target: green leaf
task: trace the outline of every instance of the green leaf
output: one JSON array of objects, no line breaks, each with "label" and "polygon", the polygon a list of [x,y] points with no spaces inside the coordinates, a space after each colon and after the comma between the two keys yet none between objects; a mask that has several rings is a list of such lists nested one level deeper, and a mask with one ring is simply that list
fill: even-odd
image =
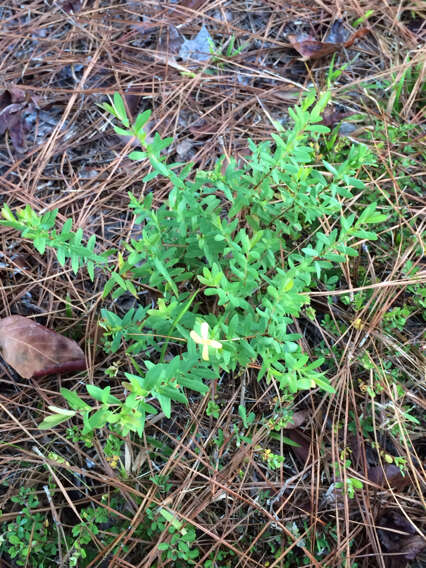
[{"label": "green leaf", "polygon": [[14,222],[16,221],[16,219],[7,203],[4,203],[2,209],[2,214],[3,218],[7,220],[7,221]]},{"label": "green leaf", "polygon": [[73,417],[76,413],[75,411],[58,407],[51,405],[49,405],[48,408],[53,412],[69,417]]},{"label": "green leaf", "polygon": [[164,375],[164,365],[160,364],[154,365],[152,363],[146,374],[145,378],[140,380],[143,382],[143,388],[149,392],[155,388],[161,381]]},{"label": "green leaf", "polygon": [[168,543],[164,542],[157,544],[157,549],[161,551],[165,551],[169,549],[170,547],[170,545]]},{"label": "green leaf", "polygon": [[70,218],[68,219],[67,219],[62,227],[61,234],[61,236],[68,236],[71,234],[72,228],[72,219]]},{"label": "green leaf", "polygon": [[163,395],[173,400],[183,404],[188,404],[188,402],[187,398],[183,392],[182,392],[177,388],[173,386],[170,386],[166,385],[161,387],[161,395]]},{"label": "green leaf", "polygon": [[94,280],[94,265],[93,261],[88,261],[87,264],[87,270],[91,281],[93,282]]},{"label": "green leaf", "polygon": [[112,278],[112,274],[110,278],[106,283],[102,294],[102,298],[106,298],[111,291],[116,285],[116,284],[115,280]]},{"label": "green leaf", "polygon": [[356,478],[349,478],[351,481],[353,487],[358,489],[362,489],[363,487],[363,482],[360,480]]},{"label": "green leaf", "polygon": [[160,404],[162,410],[168,419],[171,417],[171,402],[170,398],[161,394],[156,394],[156,396]]},{"label": "green leaf", "polygon": [[47,240],[45,236],[40,235],[35,238],[33,242],[34,246],[36,249],[40,254],[44,254],[46,247]]},{"label": "green leaf", "polygon": [[121,401],[117,398],[112,395],[110,395],[110,391],[111,387],[106,387],[103,389],[95,385],[87,384],[86,388],[90,396],[94,399],[105,404],[117,404],[121,405]]},{"label": "green leaf", "polygon": [[177,298],[179,294],[178,289],[175,283],[172,279],[166,267],[163,262],[159,259],[154,257],[153,262],[153,263],[155,267],[166,280],[172,289]]},{"label": "green leaf", "polygon": [[65,264],[66,260],[66,252],[65,247],[61,246],[60,245],[57,249],[57,258],[58,262],[62,268]]},{"label": "green leaf", "polygon": [[389,216],[384,214],[376,213],[372,214],[371,214],[365,222],[369,224],[375,224],[382,223],[387,220]]},{"label": "green leaf", "polygon": [[300,447],[300,444],[296,443],[298,442],[295,442],[289,438],[280,434],[279,433],[276,437],[276,439],[281,441],[286,444],[293,447]]},{"label": "green leaf", "polygon": [[119,127],[115,126],[113,127],[116,134],[123,136],[129,137],[133,136],[133,134],[131,130],[125,130]]},{"label": "green leaf", "polygon": [[338,177],[338,173],[336,169],[336,168],[329,163],[327,161],[323,160],[323,163],[327,170],[331,172],[334,176]]},{"label": "green leaf", "polygon": [[97,428],[101,428],[107,424],[109,420],[110,412],[107,408],[103,407],[98,410],[91,416],[90,415],[89,421],[91,428],[95,429]]},{"label": "green leaf", "polygon": [[145,152],[137,151],[133,151],[128,155],[129,159],[136,161],[141,161],[147,158],[147,153]]},{"label": "green leaf", "polygon": [[143,127],[148,121],[151,115],[152,111],[148,109],[138,115],[134,123],[134,128],[137,134],[138,133],[139,133]]},{"label": "green leaf", "polygon": [[60,391],[61,394],[66,400],[72,409],[77,410],[89,410],[92,408],[88,404],[79,397],[75,392],[70,390],[66,388],[61,388]]},{"label": "green leaf", "polygon": [[71,266],[74,273],[75,274],[77,274],[79,269],[79,258],[77,254],[73,253],[71,255]]},{"label": "green leaf", "polygon": [[308,132],[317,133],[321,133],[326,134],[330,132],[330,128],[327,127],[323,125],[316,124],[314,125],[309,125],[305,128]]},{"label": "green leaf", "polygon": [[99,107],[111,114],[118,117],[113,107],[113,106],[108,103],[104,102],[106,103],[102,103],[98,104]]},{"label": "green leaf", "polygon": [[42,430],[53,428],[59,424],[66,421],[70,419],[71,416],[66,415],[62,414],[55,414],[48,416],[39,424],[38,428]]},{"label": "green leaf", "polygon": [[326,379],[316,376],[314,376],[313,379],[316,384],[323,390],[332,394],[336,394],[336,391],[329,383]]},{"label": "green leaf", "polygon": [[179,531],[183,528],[183,523],[180,521],[170,512],[166,509],[162,508],[159,511],[160,513],[166,520],[168,522],[177,530]]},{"label": "green leaf", "polygon": [[121,121],[126,127],[129,127],[129,119],[128,121],[125,105],[123,99],[119,93],[115,92],[113,97],[114,107],[118,117]]}]

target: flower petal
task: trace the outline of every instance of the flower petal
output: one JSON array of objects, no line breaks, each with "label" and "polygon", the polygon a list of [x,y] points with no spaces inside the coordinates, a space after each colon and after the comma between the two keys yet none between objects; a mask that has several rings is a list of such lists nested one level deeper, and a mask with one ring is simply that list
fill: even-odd
[{"label": "flower petal", "polygon": [[222,343],[218,342],[219,341],[209,339],[208,341],[208,345],[213,348],[217,349],[221,349],[222,347]]},{"label": "flower petal", "polygon": [[208,340],[208,334],[209,326],[207,322],[202,322],[200,328],[201,332],[201,336],[204,340]]},{"label": "flower petal", "polygon": [[210,360],[209,359],[209,355],[207,343],[203,345],[202,354],[202,359],[206,361]]},{"label": "flower petal", "polygon": [[190,336],[193,340],[195,343],[202,344],[204,343],[203,339],[200,337],[198,333],[193,330],[190,331]]}]

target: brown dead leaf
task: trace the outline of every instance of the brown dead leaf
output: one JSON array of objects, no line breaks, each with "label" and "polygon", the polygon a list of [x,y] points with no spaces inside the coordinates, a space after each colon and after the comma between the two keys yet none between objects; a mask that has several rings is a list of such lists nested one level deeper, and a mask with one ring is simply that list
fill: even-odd
[{"label": "brown dead leaf", "polygon": [[288,430],[292,430],[298,428],[304,424],[310,413],[309,410],[305,409],[307,410],[301,410],[293,413],[291,420],[291,421],[286,424],[285,428]]},{"label": "brown dead leaf", "polygon": [[364,36],[369,31],[368,28],[361,28],[354,33],[348,40],[342,43],[323,42],[317,40],[311,35],[302,33],[297,35],[289,33],[288,38],[291,45],[302,56],[302,60],[305,61],[318,59],[334,53],[342,49],[351,47],[356,40],[357,39]]},{"label": "brown dead leaf", "polygon": [[206,2],[206,0],[182,0],[179,2],[179,6],[185,7],[190,9],[193,10],[199,10]]},{"label": "brown dead leaf", "polygon": [[86,363],[83,351],[76,342],[57,333],[28,318],[22,316],[14,315],[0,320],[0,346],[4,360],[10,365],[24,378],[34,378],[51,374],[56,374],[86,369]]},{"label": "brown dead leaf", "polygon": [[368,468],[368,479],[379,486],[385,487],[390,486],[394,489],[401,491],[410,484],[410,480],[407,475],[403,476],[399,468],[393,464],[385,464],[383,467],[380,465]]},{"label": "brown dead leaf", "polygon": [[405,538],[400,550],[403,557],[407,560],[414,560],[418,554],[420,554],[426,547],[426,542],[424,538],[419,535],[415,535],[410,537]]},{"label": "brown dead leaf", "polygon": [[19,114],[22,109],[22,105],[13,103],[14,104],[9,104],[3,107],[1,105],[1,100],[0,103],[0,135],[4,133],[8,129],[11,122],[17,114],[19,117]]},{"label": "brown dead leaf", "polygon": [[377,531],[383,551],[392,556],[385,559],[386,568],[404,568],[410,560],[415,560],[418,555],[423,551],[426,546],[426,542],[424,538],[418,534],[414,525],[398,510],[385,511],[377,520]]},{"label": "brown dead leaf", "polygon": [[[369,465],[368,462],[364,464],[364,452],[367,456],[371,451],[370,445],[366,444],[363,452],[361,448],[364,443],[361,438],[352,435],[349,440],[349,444],[352,450],[353,462],[355,466],[362,475],[366,470],[369,481],[381,487],[385,488],[389,486],[400,492],[412,483],[408,475],[403,476],[399,468],[393,463],[387,463],[375,465]],[[377,454],[375,451],[373,457]]]},{"label": "brown dead leaf", "polygon": [[296,429],[290,430],[284,429],[283,434],[293,442],[297,444],[297,446],[291,446],[291,449],[302,464],[305,465],[309,458],[310,454],[311,441],[308,437],[301,433],[301,431]]},{"label": "brown dead leaf", "polygon": [[77,14],[81,9],[83,5],[83,0],[63,0],[61,6],[64,11],[69,14]]},{"label": "brown dead leaf", "polygon": [[166,58],[174,58],[178,55],[181,48],[185,40],[184,36],[180,32],[176,26],[172,24],[163,29],[159,37],[158,50],[163,53]]},{"label": "brown dead leaf", "polygon": [[322,119],[320,123],[321,124],[328,127],[332,129],[339,123],[346,118],[353,115],[353,113],[346,112],[337,110],[333,110],[325,110],[322,115]]},{"label": "brown dead leaf", "polygon": [[136,93],[134,88],[130,87],[124,95],[124,99],[127,111],[132,122],[136,118],[141,96]]},{"label": "brown dead leaf", "polygon": [[15,87],[11,87],[0,94],[0,136],[8,129],[13,146],[18,153],[23,153],[25,150],[25,131],[24,110],[30,110],[34,107],[35,97],[30,97],[28,101],[24,90]]},{"label": "brown dead leaf", "polygon": [[25,133],[24,120],[22,115],[20,112],[11,115],[8,124],[8,128],[10,136],[11,141],[13,146],[18,153],[24,153],[26,148],[25,147]]}]

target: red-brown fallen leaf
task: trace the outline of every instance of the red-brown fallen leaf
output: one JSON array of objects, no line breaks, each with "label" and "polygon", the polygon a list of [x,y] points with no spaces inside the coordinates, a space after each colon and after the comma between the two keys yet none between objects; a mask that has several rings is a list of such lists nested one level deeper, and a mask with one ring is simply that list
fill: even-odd
[{"label": "red-brown fallen leaf", "polygon": [[20,375],[24,378],[34,378],[51,374],[56,374],[86,369],[86,364],[84,353],[76,342],[57,333],[28,318],[17,315],[13,315],[0,320],[0,346],[4,360]]},{"label": "red-brown fallen leaf", "polygon": [[[408,475],[403,476],[399,468],[394,464],[385,463],[373,466],[367,465],[365,469],[363,466],[364,461],[363,454],[361,447],[360,439],[354,436],[351,436],[350,441],[350,446],[352,450],[353,461],[358,470],[362,472],[367,470],[367,476],[370,481],[382,487],[387,487],[389,486],[398,491],[403,490],[412,483]],[[369,448],[368,444],[365,449],[367,453]]]},{"label": "red-brown fallen leaf", "polygon": [[136,118],[139,104],[141,96],[135,93],[133,88],[129,88],[124,95],[125,104],[128,112],[128,114],[132,122]]},{"label": "red-brown fallen leaf", "polygon": [[303,61],[318,59],[328,55],[330,55],[344,48],[348,48],[352,46],[356,39],[364,36],[369,31],[368,28],[361,28],[354,33],[346,42],[340,43],[324,42],[316,40],[314,37],[308,34],[289,34],[288,37],[290,43],[293,48],[300,53]]},{"label": "red-brown fallen leaf", "polygon": [[179,2],[179,6],[185,7],[190,9],[193,10],[199,10],[206,2],[206,0],[182,0]]},{"label": "red-brown fallen leaf", "polygon": [[81,9],[83,4],[83,0],[64,0],[62,3],[62,8],[66,13],[71,14],[77,14]]},{"label": "red-brown fallen leaf", "polygon": [[322,115],[322,119],[320,123],[321,124],[328,127],[332,129],[340,122],[344,119],[350,116],[353,116],[354,113],[346,112],[337,110],[333,110],[325,110]]},{"label": "red-brown fallen leaf", "polygon": [[418,554],[419,554],[426,548],[426,544],[425,540],[422,536],[418,535],[414,535],[405,539],[401,547],[400,552],[404,559],[409,560],[414,560]]},{"label": "red-brown fallen leaf", "polygon": [[411,483],[409,478],[407,475],[403,476],[399,468],[393,464],[385,464],[383,467],[380,465],[368,468],[368,479],[379,486],[386,487],[389,485],[396,490],[401,491]]},{"label": "red-brown fallen leaf", "polygon": [[377,521],[377,531],[383,551],[391,556],[385,558],[385,564],[387,568],[404,568],[409,560],[415,560],[418,555],[423,551],[426,546],[425,539],[417,533],[415,526],[410,522],[399,511],[391,510],[381,514]]},{"label": "red-brown fallen leaf", "polygon": [[19,88],[14,86],[10,86],[7,90],[3,91],[3,92],[0,96],[0,110],[7,106],[11,104],[16,104],[25,102],[26,98],[25,91]]},{"label": "red-brown fallen leaf", "polygon": [[285,427],[287,431],[288,430],[293,430],[303,425],[308,417],[309,417],[310,411],[306,409],[294,412],[292,416],[291,421],[287,423]]},{"label": "red-brown fallen leaf", "polygon": [[21,113],[16,113],[11,116],[8,123],[8,128],[10,136],[11,141],[13,146],[18,153],[25,153],[25,134],[24,121],[23,117]]},{"label": "red-brown fallen leaf", "polygon": [[291,449],[302,464],[302,466],[306,464],[310,456],[310,450],[311,442],[309,438],[303,434],[298,429],[290,430],[284,429],[283,432],[285,436],[297,444],[297,446],[291,446]]},{"label": "red-brown fallen leaf", "polygon": [[29,97],[29,100],[27,101],[26,93],[21,89],[12,86],[0,94],[0,136],[8,129],[14,149],[21,154],[25,151],[25,124],[23,110],[32,110],[35,97]]}]

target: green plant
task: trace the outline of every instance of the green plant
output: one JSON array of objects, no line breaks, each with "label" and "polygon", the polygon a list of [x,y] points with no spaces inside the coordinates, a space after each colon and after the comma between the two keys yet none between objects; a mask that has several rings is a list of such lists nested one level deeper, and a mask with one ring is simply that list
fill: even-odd
[{"label": "green plant", "polygon": [[239,405],[238,407],[238,411],[241,419],[243,423],[244,428],[247,429],[252,425],[255,419],[255,414],[251,411],[247,416],[247,412],[246,409],[244,405]]},{"label": "green plant", "polygon": [[221,550],[220,549],[210,554],[209,559],[203,564],[203,568],[219,568],[219,566],[222,568],[231,568],[233,565],[235,554],[232,550],[227,549]]},{"label": "green plant", "polygon": [[250,436],[248,436],[241,432],[239,426],[236,424],[234,424],[232,429],[235,436],[236,444],[237,447],[240,447],[243,442],[249,444],[250,444],[252,440]]},{"label": "green plant", "polygon": [[57,546],[48,521],[45,514],[33,511],[40,506],[39,500],[32,488],[21,487],[17,495],[11,498],[11,501],[22,506],[22,508],[14,521],[8,523],[0,536],[0,554],[5,550],[18,566],[27,566],[31,561],[31,565],[36,565],[42,568],[49,568],[55,561],[57,550]]},{"label": "green plant", "polygon": [[363,15],[355,20],[352,25],[353,25],[354,28],[359,26],[362,24],[371,17],[374,13],[374,11],[372,10],[367,10]]},{"label": "green plant", "polygon": [[114,251],[107,251],[102,254],[95,254],[94,249],[96,242],[96,235],[91,235],[86,245],[82,245],[83,231],[80,227],[76,232],[72,232],[72,219],[67,219],[59,233],[54,228],[58,209],[50,211],[38,216],[29,205],[22,209],[17,209],[14,215],[6,203],[2,206],[2,215],[5,220],[0,222],[16,229],[21,232],[22,237],[32,240],[34,246],[39,253],[43,254],[48,246],[56,251],[57,259],[60,265],[64,266],[67,259],[70,259],[71,267],[75,275],[82,266],[86,267],[92,282],[94,278],[94,266],[102,266]]},{"label": "green plant", "polygon": [[210,52],[212,56],[210,63],[215,64],[219,69],[223,69],[227,58],[228,59],[239,55],[248,45],[242,42],[237,48],[236,45],[237,37],[233,34],[221,45],[216,47],[213,42],[209,41],[210,47]]},{"label": "green plant", "polygon": [[390,333],[395,329],[398,329],[399,331],[403,331],[407,320],[410,316],[414,309],[409,307],[407,304],[401,307],[397,307],[393,308],[387,312],[383,316],[383,324],[384,330]]},{"label": "green plant", "polygon": [[363,488],[363,482],[356,478],[347,477],[344,482],[336,482],[335,485],[336,489],[343,488],[348,495],[351,500],[355,497],[355,490]]},{"label": "green plant", "polygon": [[271,449],[267,448],[263,450],[262,455],[261,454],[262,459],[268,466],[271,470],[279,469],[284,462],[285,461],[285,457],[278,454],[274,454]]},{"label": "green plant", "polygon": [[[21,487],[17,495],[11,498],[11,502],[21,505],[22,508],[14,521],[7,523],[0,536],[0,555],[6,551],[18,566],[39,566],[43,568],[49,568],[57,563],[58,545],[58,535],[53,523],[51,523],[45,513],[34,512],[41,504],[34,489]],[[62,532],[61,536],[66,539],[61,544],[67,550],[68,566],[86,567],[97,554],[92,544],[94,535],[106,545],[114,540],[114,534],[100,535],[100,526],[111,521],[111,514],[109,510],[102,506],[84,508],[80,512],[81,522],[74,525],[69,533]],[[116,533],[123,529],[123,522],[117,521],[111,529],[109,533]],[[116,503],[112,500],[110,509]]]},{"label": "green plant", "polygon": [[93,432],[87,435],[82,435],[81,429],[76,424],[74,426],[67,428],[65,433],[65,437],[75,443],[79,443],[79,442],[83,443],[86,448],[90,448],[93,447]]},{"label": "green plant", "polygon": [[207,416],[212,416],[217,419],[219,418],[220,414],[220,406],[216,403],[213,401],[209,401],[207,406],[206,413]]},{"label": "green plant", "polygon": [[166,493],[171,489],[172,485],[172,484],[167,481],[169,480],[168,476],[158,474],[150,477],[150,480],[158,487],[160,492],[162,493]]},{"label": "green plant", "polygon": [[[74,525],[71,530],[71,534],[67,537],[68,561],[70,567],[78,566],[82,568],[89,565],[96,555],[96,549],[93,545],[93,542],[96,538],[106,546],[112,543],[117,535],[124,529],[126,525],[125,521],[116,517],[111,518],[111,510],[118,506],[118,500],[114,495],[108,503],[109,507],[99,506],[91,506],[84,508],[80,511],[81,522]],[[101,528],[110,524],[108,531],[103,532]],[[103,495],[101,501],[107,501],[107,495]]]},{"label": "green plant", "polygon": [[[160,408],[167,417],[171,417],[171,401],[187,404],[186,388],[205,395],[208,389],[205,381],[250,365],[258,370],[258,378],[276,382],[283,393],[295,395],[298,391],[319,387],[328,392],[335,392],[319,369],[324,360],[311,361],[298,342],[299,336],[290,329],[293,320],[309,302],[309,293],[344,261],[357,255],[358,239],[376,239],[376,233],[365,228],[382,222],[386,216],[376,211],[376,203],[359,207],[358,214],[343,215],[342,202],[365,188],[355,175],[370,157],[365,145],[353,145],[339,165],[324,161],[319,168],[315,150],[318,140],[330,130],[319,123],[330,96],[327,92],[318,99],[311,92],[300,106],[290,110],[293,127],[287,131],[274,122],[277,132],[271,134],[273,142],[249,143],[251,155],[243,164],[231,159],[225,169],[222,157],[212,171],[198,171],[193,177],[190,164],[168,164],[164,154],[174,141],[170,138],[162,139],[158,134],[148,143],[144,127],[151,113],[145,110],[130,126],[123,101],[117,93],[111,103],[101,107],[122,122],[113,128],[119,134],[135,136],[142,149],[130,152],[129,158],[148,162],[152,170],[142,179],[146,183],[161,175],[172,183],[168,201],[154,209],[152,192],[141,198],[129,193],[130,207],[135,212],[135,222],[142,225],[140,236],[123,245],[114,263],[106,260],[114,251],[96,255],[94,235],[83,245],[83,231],[72,232],[69,220],[59,234],[54,228],[55,211],[40,217],[28,206],[14,215],[8,206],[3,207],[3,224],[16,228],[43,253],[47,246],[55,249],[60,265],[69,257],[74,271],[86,266],[92,279],[95,267],[104,271],[108,278],[102,296],[116,298],[128,292],[141,302],[147,288],[157,295],[155,306],[139,304],[121,317],[106,308],[101,311],[105,351],[115,354],[124,343],[134,370],[123,373],[126,380],[113,396],[110,386],[87,385],[86,389],[95,405],[90,405],[72,390],[60,389],[70,408],[49,407],[53,413],[40,425],[46,429],[79,415],[83,421],[83,436],[107,425],[123,435],[133,432],[142,434],[147,414],[156,414]],[[324,219],[334,218],[334,227],[324,231]]]},{"label": "green plant", "polygon": [[186,566],[196,564],[195,559],[199,556],[200,552],[198,548],[193,547],[196,537],[195,529],[190,524],[181,522],[176,516],[167,509],[161,508],[156,512],[152,508],[148,508],[146,512],[147,518],[151,521],[150,526],[146,529],[148,537],[158,536],[166,530],[171,536],[167,542],[161,542],[156,546],[162,553],[162,559],[172,561],[177,568],[183,568]]}]

